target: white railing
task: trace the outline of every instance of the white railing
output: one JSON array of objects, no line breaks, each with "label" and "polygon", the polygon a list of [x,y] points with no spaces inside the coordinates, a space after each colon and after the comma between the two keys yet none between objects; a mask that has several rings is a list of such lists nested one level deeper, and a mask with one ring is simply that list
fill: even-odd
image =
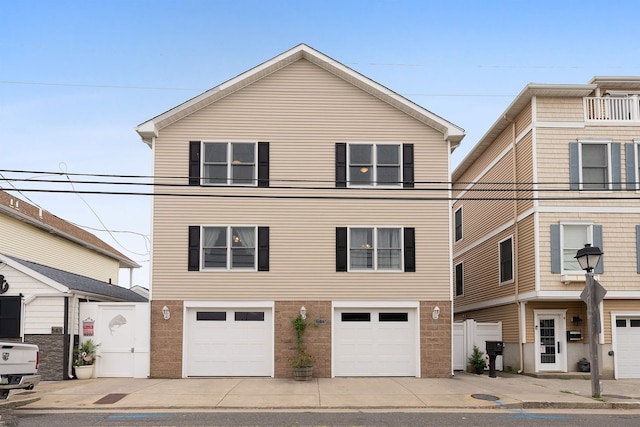
[{"label": "white railing", "polygon": [[589,121],[608,122],[640,122],[640,100],[637,94],[626,97],[605,96],[601,97],[584,97],[584,104],[585,120]]}]

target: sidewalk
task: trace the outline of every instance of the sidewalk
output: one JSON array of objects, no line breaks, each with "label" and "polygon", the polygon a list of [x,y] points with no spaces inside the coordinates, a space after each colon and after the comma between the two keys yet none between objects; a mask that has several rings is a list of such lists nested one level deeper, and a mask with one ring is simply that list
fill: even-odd
[{"label": "sidewalk", "polygon": [[33,391],[13,391],[8,400],[0,401],[0,409],[8,407],[35,410],[232,410],[292,409],[319,410],[376,409],[485,409],[498,408],[521,409],[553,408],[558,409],[640,409],[640,380],[602,380],[602,399],[591,398],[591,381],[582,379],[543,379],[513,374],[499,373],[497,378],[460,372],[451,378],[315,378],[307,383],[288,379],[258,378],[157,379],[107,378],[40,383]]}]

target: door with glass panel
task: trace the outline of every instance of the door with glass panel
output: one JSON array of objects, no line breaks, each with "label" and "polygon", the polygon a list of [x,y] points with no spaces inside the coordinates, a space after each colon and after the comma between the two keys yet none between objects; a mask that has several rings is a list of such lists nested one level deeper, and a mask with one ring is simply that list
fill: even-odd
[{"label": "door with glass panel", "polygon": [[536,343],[537,361],[536,365],[539,371],[566,371],[566,357],[565,353],[566,341],[564,334],[563,319],[564,315],[560,314],[538,314],[536,317]]}]

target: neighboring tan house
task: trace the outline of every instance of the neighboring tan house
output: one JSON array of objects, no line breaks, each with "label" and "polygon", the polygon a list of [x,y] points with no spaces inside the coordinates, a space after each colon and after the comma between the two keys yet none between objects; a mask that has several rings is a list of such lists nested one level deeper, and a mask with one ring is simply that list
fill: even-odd
[{"label": "neighboring tan house", "polygon": [[136,268],[140,266],[93,235],[49,213],[5,192],[0,191],[0,341],[23,341],[39,345],[41,358],[40,372],[45,380],[61,380],[71,376],[72,349],[79,336],[79,306],[84,302],[143,302],[148,300],[136,292],[117,286],[119,268]]},{"label": "neighboring tan house", "polygon": [[137,132],[153,151],[154,176],[151,307],[151,377],[246,376],[291,377],[288,357],[295,353],[295,336],[291,321],[304,305],[313,326],[308,327],[304,349],[317,358],[314,376],[397,376],[430,377],[451,375],[451,336],[452,304],[448,191],[432,192],[450,179],[450,154],[463,138],[465,131],[308,46],[302,44],[138,126]]},{"label": "neighboring tan house", "polygon": [[604,377],[640,378],[640,223],[638,151],[640,140],[640,77],[594,77],[589,84],[528,84],[454,171],[453,235],[455,320],[472,319],[483,322],[503,322],[504,366],[527,373],[570,372],[579,370],[578,360],[589,357],[587,309],[580,296],[585,286],[585,275],[574,258],[587,242],[605,252],[594,274],[607,293],[599,308],[602,333],[598,335],[600,371]]}]

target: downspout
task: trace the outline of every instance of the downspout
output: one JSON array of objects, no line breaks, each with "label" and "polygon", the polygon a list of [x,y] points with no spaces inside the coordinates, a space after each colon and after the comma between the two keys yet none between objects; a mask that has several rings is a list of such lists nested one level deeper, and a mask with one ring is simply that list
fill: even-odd
[{"label": "downspout", "polygon": [[65,298],[65,304],[69,304],[65,309],[65,315],[67,318],[65,323],[65,327],[67,330],[69,337],[68,362],[67,364],[68,376],[69,379],[73,379],[73,366],[74,334],[73,322],[75,317],[77,323],[79,320],[79,316],[69,315],[70,310],[72,312],[76,306],[78,306],[77,300],[77,296],[74,294],[72,294],[71,301],[70,305],[68,302],[69,298]]},{"label": "downspout", "polygon": [[524,369],[524,358],[522,341],[521,336],[522,321],[521,316],[521,302],[519,298],[518,259],[519,248],[518,247],[518,234],[519,230],[518,225],[518,182],[517,169],[516,132],[516,124],[505,115],[505,119],[511,123],[512,131],[512,171],[514,191],[513,192],[513,209],[514,231],[513,242],[514,288],[515,299],[516,303],[518,331],[519,367],[518,374],[522,373]]}]

